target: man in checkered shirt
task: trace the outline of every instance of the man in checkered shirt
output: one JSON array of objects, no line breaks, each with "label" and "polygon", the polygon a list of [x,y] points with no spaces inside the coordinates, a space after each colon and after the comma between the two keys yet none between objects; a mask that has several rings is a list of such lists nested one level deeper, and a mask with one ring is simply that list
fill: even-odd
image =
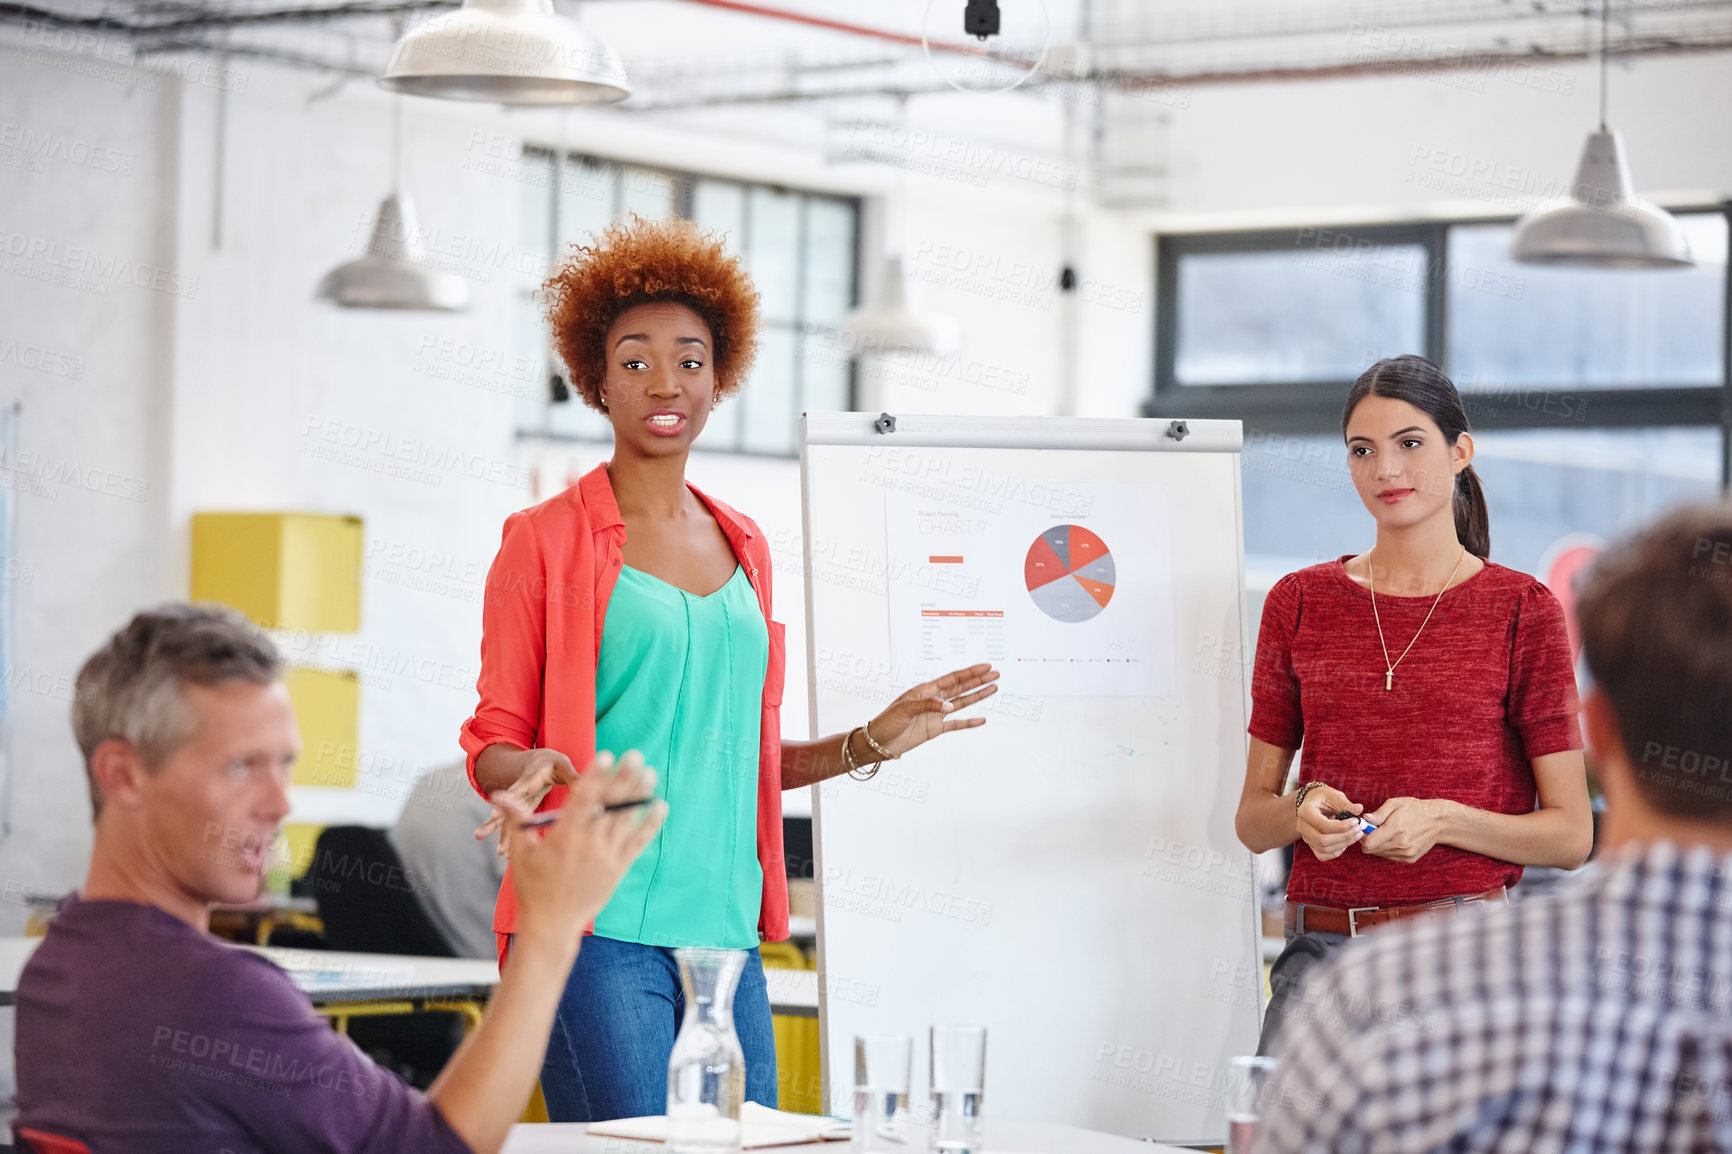
[{"label": "man in checkered shirt", "polygon": [[1584,654],[1593,683],[1582,702],[1594,768],[1607,802],[1596,861],[1557,890],[1508,907],[1489,906],[1407,928],[1380,929],[1317,970],[1282,1036],[1277,1073],[1266,1091],[1256,1151],[1732,1151],[1732,502],[1682,510],[1601,558],[1577,604]]}]

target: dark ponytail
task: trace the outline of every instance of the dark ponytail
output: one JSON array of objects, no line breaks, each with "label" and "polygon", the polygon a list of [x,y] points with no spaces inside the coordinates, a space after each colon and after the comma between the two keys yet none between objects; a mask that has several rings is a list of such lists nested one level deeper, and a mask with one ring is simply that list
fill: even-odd
[{"label": "dark ponytail", "polygon": [[[1439,367],[1423,357],[1409,354],[1379,360],[1358,377],[1350,392],[1342,417],[1343,435],[1354,410],[1364,397],[1374,395],[1404,401],[1426,414],[1437,425],[1446,443],[1453,446],[1462,433],[1471,431],[1459,392]],[[1490,554],[1489,519],[1482,484],[1470,464],[1455,476],[1452,505],[1458,541],[1471,553],[1484,559]]]},{"label": "dark ponytail", "polygon": [[1454,518],[1458,540],[1470,553],[1482,558],[1489,558],[1490,548],[1488,511],[1481,481],[1470,463],[1456,478],[1452,501]]}]

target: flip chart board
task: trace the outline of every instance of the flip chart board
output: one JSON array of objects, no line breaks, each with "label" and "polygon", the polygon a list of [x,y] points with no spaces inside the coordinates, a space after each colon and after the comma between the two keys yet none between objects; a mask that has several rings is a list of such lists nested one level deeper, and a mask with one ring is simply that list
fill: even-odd
[{"label": "flip chart board", "polygon": [[925,1103],[927,1026],[984,1023],[989,1033],[984,1110],[1172,1142],[1223,1141],[1227,1058],[1255,1050],[1262,980],[1251,859],[1232,831],[1245,766],[1247,707],[1238,422],[901,416],[890,431],[868,414],[808,414],[801,428],[808,661],[812,733],[852,730],[920,679],[986,659],[1003,671],[1001,694],[974,708],[987,724],[941,737],[884,766],[867,782],[836,778],[814,789],[824,1081],[832,1112],[851,1111],[856,1034],[911,1034],[915,1039],[914,1103]]}]

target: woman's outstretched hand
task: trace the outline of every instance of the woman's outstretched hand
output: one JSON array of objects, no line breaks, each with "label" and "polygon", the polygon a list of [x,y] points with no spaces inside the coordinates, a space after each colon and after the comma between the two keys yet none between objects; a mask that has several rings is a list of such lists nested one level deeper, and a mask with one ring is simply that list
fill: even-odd
[{"label": "woman's outstretched hand", "polygon": [[[531,750],[529,759],[515,783],[500,793],[509,797],[521,807],[533,813],[555,785],[571,786],[578,781],[578,775],[567,755],[551,749]],[[496,802],[493,814],[475,831],[474,838],[481,840],[504,828],[505,814]],[[598,755],[596,765],[605,770],[612,770],[612,755],[604,751]],[[502,836],[498,848],[498,854],[506,855],[506,842]]]},{"label": "woman's outstretched hand", "polygon": [[873,739],[896,755],[900,755],[944,733],[982,725],[986,719],[981,717],[955,718],[954,713],[997,693],[1000,674],[989,663],[982,663],[951,672],[933,680],[915,686],[902,694],[870,723],[870,733]]}]

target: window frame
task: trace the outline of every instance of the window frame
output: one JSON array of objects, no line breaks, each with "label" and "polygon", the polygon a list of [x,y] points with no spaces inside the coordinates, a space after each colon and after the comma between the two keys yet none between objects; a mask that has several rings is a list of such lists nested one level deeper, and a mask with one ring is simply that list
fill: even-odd
[{"label": "window frame", "polygon": [[[1449,229],[1458,225],[1512,224],[1516,216],[1484,216],[1392,223],[1324,224],[1286,228],[1155,234],[1154,380],[1143,410],[1146,415],[1241,419],[1273,433],[1311,435],[1338,430],[1342,401],[1353,381],[1186,386],[1175,379],[1180,300],[1177,291],[1179,262],[1184,255],[1296,251],[1308,230],[1325,228],[1384,244],[1419,244],[1426,252],[1423,356],[1445,366],[1448,331],[1447,257]],[[1732,485],[1732,256],[1730,252],[1723,298],[1722,375],[1719,385],[1662,385],[1650,388],[1520,387],[1525,404],[1475,406],[1473,425],[1482,429],[1690,426],[1719,426],[1722,434],[1722,486]],[[1673,213],[1717,213],[1727,217],[1732,250],[1732,202],[1671,207]],[[1590,400],[1586,414],[1570,416],[1575,400]]]},{"label": "window frame", "polygon": [[[675,184],[671,210],[674,217],[691,221],[699,180],[737,185],[747,197],[753,188],[800,196],[798,234],[795,256],[798,316],[792,321],[760,319],[760,329],[774,328],[792,333],[796,345],[794,389],[802,404],[805,396],[805,379],[799,351],[803,340],[825,327],[805,318],[805,279],[807,272],[810,207],[813,200],[827,200],[844,205],[853,216],[852,267],[848,285],[849,309],[860,307],[864,215],[862,196],[706,171],[680,169],[539,144],[523,144],[522,160],[558,165],[548,183],[546,208],[551,244],[550,261],[558,258],[560,247],[560,195],[564,165],[589,165],[608,171],[611,184],[610,222],[618,222],[624,207],[624,180],[629,170],[640,170],[667,178]],[[554,443],[607,444],[607,438],[526,427],[518,420],[515,439]],[[786,453],[739,447],[693,446],[700,451],[774,460],[790,460],[798,457],[798,437]],[[858,362],[851,359],[847,367],[846,402],[850,410],[856,408],[859,392]],[[554,401],[550,391],[540,402],[544,413],[559,404],[583,404],[574,394],[565,401]],[[544,375],[550,384],[556,371],[550,348],[544,350]],[[743,258],[749,246],[749,235],[733,238]],[[736,423],[735,443],[745,441]],[[736,422],[743,420],[743,408],[732,415]],[[746,210],[746,229],[750,229],[750,209]]]}]

